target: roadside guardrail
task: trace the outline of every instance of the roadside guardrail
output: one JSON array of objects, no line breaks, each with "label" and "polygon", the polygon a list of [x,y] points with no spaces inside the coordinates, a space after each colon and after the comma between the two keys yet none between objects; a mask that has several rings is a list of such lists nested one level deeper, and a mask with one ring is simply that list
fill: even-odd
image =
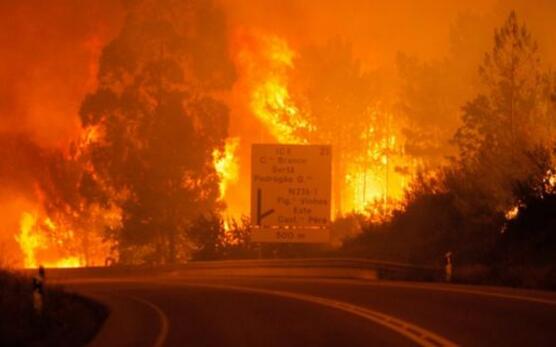
[{"label": "roadside guardrail", "polygon": [[438,267],[424,266],[360,258],[290,258],[286,259],[223,260],[215,261],[192,261],[184,264],[168,265],[116,265],[109,267],[96,267],[65,269],[47,269],[50,277],[61,279],[87,277],[137,276],[148,275],[158,275],[193,276],[204,275],[227,276],[265,276],[298,277],[354,278],[371,280],[376,279],[426,281],[439,280],[443,278],[443,269]]}]

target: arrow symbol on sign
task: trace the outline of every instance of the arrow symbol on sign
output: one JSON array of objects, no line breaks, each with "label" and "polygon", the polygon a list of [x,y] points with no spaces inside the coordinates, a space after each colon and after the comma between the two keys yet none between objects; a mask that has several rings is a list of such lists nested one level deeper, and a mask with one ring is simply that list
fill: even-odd
[{"label": "arrow symbol on sign", "polygon": [[257,193],[257,225],[261,226],[261,221],[268,216],[275,212],[275,210],[273,209],[268,210],[264,213],[260,210],[262,210],[262,190],[258,188]]}]

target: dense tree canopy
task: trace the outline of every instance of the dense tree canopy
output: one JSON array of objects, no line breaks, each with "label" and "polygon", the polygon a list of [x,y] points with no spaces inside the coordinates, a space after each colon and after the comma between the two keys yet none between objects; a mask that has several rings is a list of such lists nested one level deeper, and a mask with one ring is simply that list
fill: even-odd
[{"label": "dense tree canopy", "polygon": [[[345,193],[344,187],[346,183],[345,178],[347,171],[346,162],[357,162],[359,156],[369,159],[368,151],[371,143],[378,144],[387,137],[387,114],[383,112],[375,112],[378,101],[378,85],[372,73],[364,71],[359,61],[354,57],[351,46],[347,42],[340,40],[332,40],[323,45],[306,47],[296,62],[298,72],[294,77],[296,88],[296,98],[312,126],[307,132],[304,128],[300,136],[312,143],[332,144],[334,150],[333,163],[335,180],[333,184],[335,211],[339,213],[348,212],[342,208],[342,197]],[[361,165],[381,165],[377,162],[365,163]]]},{"label": "dense tree canopy", "polygon": [[[215,40],[225,40],[224,24],[221,14],[206,2],[200,2],[144,1],[133,5],[120,35],[105,48],[101,57],[98,89],[84,100],[81,109],[81,119],[83,126],[96,132],[97,137],[89,147],[90,168],[87,182],[89,189],[84,191],[90,196],[117,201],[123,211],[122,227],[111,235],[118,241],[121,261],[134,262],[143,260],[174,262],[186,249],[184,240],[188,225],[200,212],[218,210],[218,178],[213,166],[213,151],[223,147],[228,127],[228,111],[224,104],[211,97],[211,91],[228,86],[233,79],[233,69],[224,51],[214,51],[219,45],[207,44],[206,31]],[[193,12],[201,19],[195,21],[187,15]],[[205,20],[216,27],[207,29]]]},{"label": "dense tree canopy", "polygon": [[531,159],[538,147],[546,147],[552,141],[554,130],[555,116],[550,110],[550,85],[547,73],[543,70],[536,43],[524,25],[519,25],[516,14],[512,12],[502,27],[495,32],[493,50],[486,55],[479,70],[482,89],[481,93],[463,107],[463,124],[455,134],[454,140],[459,149],[460,157],[459,164],[468,175],[467,179],[477,182],[473,189],[479,189],[491,198],[491,203],[494,209],[507,209],[512,202],[512,186],[515,182],[528,176],[536,167]]},{"label": "dense tree canopy", "polygon": [[[345,243],[343,251],[353,255],[362,255],[416,263],[440,265],[443,255],[449,251],[454,254],[456,274],[459,280],[481,281],[519,285],[554,287],[556,282],[556,270],[553,257],[556,242],[553,234],[556,178],[554,156],[555,150],[554,123],[556,118],[554,94],[554,78],[542,64],[536,44],[524,25],[519,24],[516,14],[512,12],[500,29],[495,31],[493,48],[484,58],[479,68],[480,85],[477,94],[462,107],[462,124],[456,132],[453,140],[459,154],[432,175],[417,175],[407,192],[405,206],[393,214],[391,220],[380,223],[367,223],[361,235]],[[405,113],[417,119],[427,111],[437,109],[438,123],[444,122],[441,116],[442,105],[420,101],[420,97],[429,93],[449,96],[450,92],[440,93],[438,89],[443,85],[451,86],[437,73],[440,69],[403,58],[400,63],[408,83],[403,88]],[[434,122],[423,129],[414,129],[418,133],[434,127]],[[428,78],[418,77],[419,73],[426,75],[428,71],[432,73]]]}]

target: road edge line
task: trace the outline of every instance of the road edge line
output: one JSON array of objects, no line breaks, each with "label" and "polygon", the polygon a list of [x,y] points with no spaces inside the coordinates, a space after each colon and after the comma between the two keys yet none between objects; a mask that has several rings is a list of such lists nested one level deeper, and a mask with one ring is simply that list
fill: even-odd
[{"label": "road edge line", "polygon": [[[538,304],[556,305],[556,300],[515,294],[508,294],[499,292],[482,290],[477,288],[470,288],[452,287],[448,284],[442,283],[428,283],[424,284],[407,282],[396,283],[395,281],[389,282],[375,283],[359,281],[354,281],[354,283],[365,286],[407,288],[425,290],[440,291],[456,293],[460,293],[472,295],[492,297],[517,301],[521,301],[530,302]],[[507,289],[503,287],[500,289]]]},{"label": "road edge line", "polygon": [[552,305],[556,305],[556,300],[531,297],[520,295],[508,294],[485,291],[473,289],[457,288],[456,287],[452,288],[445,286],[439,285],[438,287],[430,286],[412,286],[408,285],[407,287],[418,289],[431,290],[461,293],[472,295],[486,296],[519,301],[526,301],[535,303],[540,304]]},{"label": "road edge line", "polygon": [[[459,293],[481,296],[493,297],[518,301],[532,302],[537,304],[556,305],[556,300],[552,299],[547,299],[539,297],[534,297],[516,294],[509,294],[493,291],[482,290],[479,288],[462,288],[460,284],[451,284],[431,282],[420,283],[416,282],[392,281],[369,281],[354,279],[325,279],[311,278],[302,280],[305,281],[317,283],[348,284],[360,286],[379,287],[409,288],[413,289]],[[291,278],[283,279],[279,281],[300,281],[303,279]],[[509,289],[505,287],[500,287],[500,290]]]},{"label": "road edge line", "polygon": [[160,324],[160,330],[154,343],[152,347],[162,347],[166,340],[169,330],[169,321],[166,315],[158,306],[147,300],[136,296],[131,295],[127,295],[128,297],[145,305],[149,307],[156,312],[159,318]]}]

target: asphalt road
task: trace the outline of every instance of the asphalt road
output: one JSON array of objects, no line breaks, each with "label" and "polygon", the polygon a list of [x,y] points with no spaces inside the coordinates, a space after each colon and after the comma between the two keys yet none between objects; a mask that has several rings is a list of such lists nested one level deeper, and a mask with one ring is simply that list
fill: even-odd
[{"label": "asphalt road", "polygon": [[293,278],[254,276],[247,277],[235,276],[231,272],[229,276],[183,276],[179,274],[152,276],[146,278],[128,277],[83,278],[78,280],[65,280],[65,285],[74,290],[93,297],[109,306],[112,312],[92,346],[364,346],[448,346],[452,345],[477,346],[556,346],[556,293],[500,288],[417,283],[309,278]]}]

